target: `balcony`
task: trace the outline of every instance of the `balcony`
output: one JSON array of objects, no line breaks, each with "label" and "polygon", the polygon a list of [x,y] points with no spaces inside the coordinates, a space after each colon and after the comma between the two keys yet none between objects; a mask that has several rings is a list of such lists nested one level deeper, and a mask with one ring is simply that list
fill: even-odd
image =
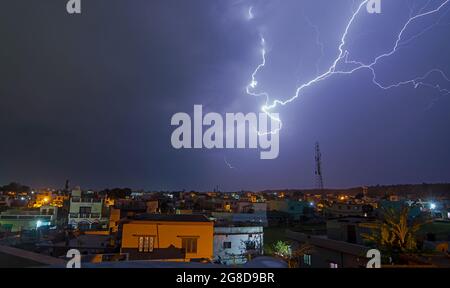
[{"label": "balcony", "polygon": [[101,214],[99,213],[70,213],[70,218],[75,219],[79,219],[77,218],[84,219],[97,219],[101,218]]}]

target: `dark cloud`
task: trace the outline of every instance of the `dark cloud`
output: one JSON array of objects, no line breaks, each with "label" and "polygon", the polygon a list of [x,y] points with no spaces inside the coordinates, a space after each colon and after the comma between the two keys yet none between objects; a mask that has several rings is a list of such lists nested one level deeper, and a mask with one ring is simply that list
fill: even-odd
[{"label": "dark cloud", "polygon": [[[257,151],[175,151],[170,144],[170,117],[177,112],[191,112],[194,104],[203,104],[208,111],[227,112],[258,111],[262,101],[244,94],[252,71],[259,62],[259,33],[265,33],[269,47],[269,66],[258,75],[263,88],[282,99],[291,96],[297,85],[314,77],[318,71],[324,71],[336,55],[341,34],[351,14],[352,1],[247,1],[103,0],[83,1],[83,15],[66,15],[64,1],[54,0],[35,1],[6,0],[0,11],[0,134],[0,183],[16,180],[35,186],[62,186],[66,177],[83,187],[127,186],[150,189],[210,189],[217,185],[228,190],[314,186],[314,142],[320,141],[324,158],[324,177],[327,185],[336,187],[382,183],[435,182],[450,181],[449,95],[441,96],[435,89],[405,87],[385,91],[373,86],[366,71],[350,76],[334,77],[311,88],[297,101],[279,110],[285,123],[281,136],[281,153],[277,160],[261,161]],[[449,16],[441,15],[441,24],[429,30],[379,67],[380,79],[386,83],[408,79],[436,67],[450,73],[448,26]],[[412,2],[420,9],[421,1],[397,1],[384,6],[385,14],[359,19],[351,33],[349,48],[353,56],[366,60],[389,47],[409,13]],[[318,27],[325,54],[320,56],[312,24]],[[250,22],[245,19],[250,4],[254,6],[255,19]],[[411,27],[418,32],[432,24],[428,20]],[[224,160],[224,156],[236,169],[229,169]]]}]

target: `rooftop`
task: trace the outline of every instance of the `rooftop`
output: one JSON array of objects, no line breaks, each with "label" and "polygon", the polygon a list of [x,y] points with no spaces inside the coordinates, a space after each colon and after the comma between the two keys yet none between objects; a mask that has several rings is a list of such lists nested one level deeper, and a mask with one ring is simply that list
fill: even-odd
[{"label": "rooftop", "polygon": [[131,219],[134,220],[157,221],[166,222],[211,222],[206,216],[202,215],[171,215],[151,214],[140,214]]}]

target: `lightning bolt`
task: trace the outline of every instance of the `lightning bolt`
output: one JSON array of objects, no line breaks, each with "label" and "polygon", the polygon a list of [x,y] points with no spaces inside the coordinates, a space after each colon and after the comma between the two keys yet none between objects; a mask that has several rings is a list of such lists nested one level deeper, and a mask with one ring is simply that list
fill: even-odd
[{"label": "lightning bolt", "polygon": [[232,164],[227,161],[226,157],[224,157],[224,161],[226,165],[227,165],[229,169],[235,169],[234,165],[233,167]]},{"label": "lightning bolt", "polygon": [[[434,85],[426,82],[426,79],[433,74],[438,74],[446,81],[450,84],[450,79],[442,70],[436,69],[430,70],[422,76],[389,85],[384,85],[377,81],[377,76],[375,66],[384,59],[394,55],[399,49],[424,33],[436,25],[437,23],[406,40],[403,40],[405,32],[412,23],[420,19],[438,12],[442,10],[450,1],[450,0],[443,1],[437,8],[423,12],[431,1],[428,1],[416,15],[412,16],[412,11],[410,16],[398,34],[392,49],[387,52],[377,56],[372,62],[367,64],[359,61],[349,60],[350,51],[344,49],[349,32],[352,26],[362,10],[366,7],[370,0],[364,0],[359,5],[352,15],[346,26],[341,38],[338,48],[338,54],[327,71],[304,83],[297,87],[295,94],[291,97],[285,100],[276,99],[271,101],[269,93],[262,91],[257,91],[258,84],[257,75],[266,65],[267,61],[267,56],[266,43],[264,37],[260,34],[261,44],[261,53],[262,61],[256,68],[251,76],[251,81],[246,88],[247,95],[258,97],[265,97],[265,104],[260,109],[272,119],[280,123],[279,129],[268,132],[272,134],[277,133],[282,129],[282,120],[274,116],[272,111],[279,106],[284,106],[292,102],[301,96],[303,91],[308,88],[335,75],[343,74],[344,75],[349,75],[364,69],[370,70],[373,76],[372,81],[375,85],[382,89],[386,90],[399,87],[405,85],[411,85],[415,88],[422,86],[436,89],[441,93],[446,95],[450,93],[448,89],[443,88],[439,85]],[[347,67],[352,65],[352,68],[342,69],[337,69],[341,66]]]},{"label": "lightning bolt", "polygon": [[248,14],[247,18],[249,19],[247,20],[251,20],[254,19],[253,8],[253,6],[251,6],[250,8],[249,6]]}]

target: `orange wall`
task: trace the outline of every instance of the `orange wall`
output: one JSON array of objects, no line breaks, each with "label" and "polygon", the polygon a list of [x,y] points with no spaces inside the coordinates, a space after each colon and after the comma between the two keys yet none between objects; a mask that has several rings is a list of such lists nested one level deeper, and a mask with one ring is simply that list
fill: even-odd
[{"label": "orange wall", "polygon": [[193,254],[186,254],[187,259],[194,258],[204,258],[213,259],[213,233],[214,227],[212,222],[164,222],[142,221],[135,221],[123,225],[122,242],[122,248],[138,248],[138,236],[142,236],[146,235],[151,236],[155,236],[154,248],[167,248],[172,245],[178,248],[182,248],[182,237],[199,237],[197,241],[197,253]]}]

